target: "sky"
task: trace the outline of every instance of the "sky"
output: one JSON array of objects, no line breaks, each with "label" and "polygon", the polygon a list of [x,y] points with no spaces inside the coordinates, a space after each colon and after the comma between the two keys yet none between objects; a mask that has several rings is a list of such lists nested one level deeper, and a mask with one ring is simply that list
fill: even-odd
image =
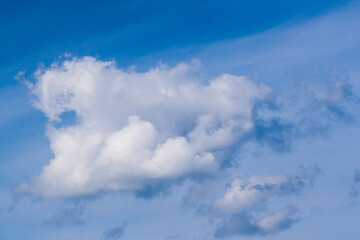
[{"label": "sky", "polygon": [[317,239],[322,240],[357,239],[360,234],[360,118],[360,2],[356,0],[272,1],[259,0],[221,1],[5,1],[0,3],[0,239],[59,240],[123,240],[144,239],[148,240],[283,239]]}]

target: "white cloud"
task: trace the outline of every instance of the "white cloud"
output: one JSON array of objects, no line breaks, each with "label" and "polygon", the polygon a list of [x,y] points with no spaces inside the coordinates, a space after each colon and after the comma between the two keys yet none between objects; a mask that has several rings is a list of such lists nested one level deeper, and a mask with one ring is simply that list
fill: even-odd
[{"label": "white cloud", "polygon": [[288,207],[275,212],[263,218],[256,223],[263,233],[270,233],[275,232],[279,230],[289,228],[290,226],[295,220],[291,219],[291,217],[294,213],[296,211],[292,208]]},{"label": "white cloud", "polygon": [[[192,174],[217,172],[223,159],[215,158],[214,151],[221,151],[240,141],[245,134],[253,129],[252,112],[255,104],[267,97],[270,91],[268,87],[254,83],[245,77],[241,77],[224,74],[209,82],[197,77],[197,65],[181,63],[174,67],[161,66],[144,73],[129,72],[118,69],[113,62],[103,62],[90,57],[70,59],[46,69],[42,68],[35,73],[36,82],[32,86],[32,91],[36,98],[35,105],[50,119],[47,134],[54,157],[30,183],[20,186],[19,190],[49,197],[66,196],[95,193],[99,191],[122,190],[139,190],[147,184],[154,184],[160,181],[172,181]],[[62,113],[74,111],[77,117],[77,124],[70,126],[54,127],[54,123],[62,121]]]},{"label": "white cloud", "polygon": [[262,203],[266,202],[268,198],[274,195],[288,195],[300,193],[304,187],[312,183],[319,170],[315,167],[311,167],[307,168],[302,168],[297,174],[288,176],[284,175],[253,176],[247,179],[235,179],[232,184],[223,197],[215,201],[213,205],[214,209],[222,213],[230,214],[239,213],[244,211],[248,211]]},{"label": "white cloud", "polygon": [[257,188],[257,186],[262,187],[269,186],[275,186],[277,187],[283,183],[287,182],[287,178],[284,176],[271,175],[267,177],[254,176],[249,179],[244,180],[236,179],[232,182],[231,187],[227,191],[223,197],[214,202],[214,208],[221,212],[228,213],[234,213],[243,211],[247,210],[262,201],[266,199],[267,195],[271,194],[273,192],[264,191],[261,189]]},{"label": "white cloud", "polygon": [[256,211],[259,212],[266,209],[266,203],[268,199],[275,195],[280,196],[298,194],[307,186],[312,185],[319,172],[319,168],[315,167],[301,168],[295,175],[270,175],[258,176],[254,175],[247,179],[235,179],[227,190],[223,197],[214,202],[211,209],[224,218],[214,234],[214,238],[223,238],[238,235],[266,235],[275,233],[289,228],[300,219],[294,217],[297,210],[291,205],[260,218],[254,216],[252,213]]}]

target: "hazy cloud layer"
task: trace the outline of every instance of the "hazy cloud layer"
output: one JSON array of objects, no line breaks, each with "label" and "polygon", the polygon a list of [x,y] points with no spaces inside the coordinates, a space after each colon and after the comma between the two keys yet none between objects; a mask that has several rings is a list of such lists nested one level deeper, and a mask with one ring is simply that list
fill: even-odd
[{"label": "hazy cloud layer", "polygon": [[101,237],[101,240],[117,240],[123,237],[126,225],[126,223],[124,223],[120,226],[108,229],[106,229],[103,233]]},{"label": "hazy cloud layer", "polygon": [[77,204],[75,204],[74,207],[60,209],[44,223],[54,225],[58,227],[68,226],[75,225],[80,225],[84,224],[82,217],[84,211],[84,207]]},{"label": "hazy cloud layer", "polygon": [[351,187],[350,195],[354,198],[358,198],[359,197],[360,189],[360,169],[356,169],[354,172],[354,182]]}]

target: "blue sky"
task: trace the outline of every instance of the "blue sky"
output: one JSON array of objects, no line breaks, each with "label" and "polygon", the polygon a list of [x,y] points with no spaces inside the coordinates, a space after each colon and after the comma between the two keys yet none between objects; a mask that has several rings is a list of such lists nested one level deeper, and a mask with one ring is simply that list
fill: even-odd
[{"label": "blue sky", "polygon": [[258,1],[60,1],[1,1],[0,6],[0,101],[0,239],[11,239],[258,239],[357,239],[360,233],[358,221],[360,197],[359,157],[360,31],[360,1]]}]

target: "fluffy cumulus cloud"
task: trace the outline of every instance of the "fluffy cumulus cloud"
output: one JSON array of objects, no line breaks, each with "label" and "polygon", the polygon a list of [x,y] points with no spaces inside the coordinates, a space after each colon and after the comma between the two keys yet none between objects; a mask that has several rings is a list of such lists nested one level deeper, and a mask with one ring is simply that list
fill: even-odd
[{"label": "fluffy cumulus cloud", "polygon": [[[193,175],[215,173],[224,163],[224,152],[241,141],[254,128],[253,111],[256,104],[266,99],[270,92],[268,87],[255,83],[245,77],[225,74],[208,81],[200,77],[197,63],[181,63],[174,67],[161,66],[142,73],[121,70],[115,66],[114,62],[104,62],[91,57],[69,59],[55,64],[48,68],[40,68],[35,74],[35,82],[29,85],[35,97],[34,105],[44,113],[49,120],[47,134],[54,157],[30,183],[21,185],[18,190],[48,197],[81,195],[114,190],[140,190],[149,185],[174,181]],[[76,116],[76,121],[72,125],[63,124],[67,112]]]},{"label": "fluffy cumulus cloud", "polygon": [[297,195],[301,193],[306,186],[311,186],[319,172],[318,167],[310,167],[306,168],[301,168],[295,175],[279,175],[253,176],[247,179],[238,179],[234,180],[224,196],[213,203],[212,210],[223,216],[223,220],[213,236],[220,238],[230,237],[236,235],[263,235],[272,234],[289,228],[299,219],[295,217],[296,211],[295,207],[291,206],[281,209],[261,218],[254,217],[254,212],[260,212],[266,209],[266,202],[273,196],[278,196]]}]

